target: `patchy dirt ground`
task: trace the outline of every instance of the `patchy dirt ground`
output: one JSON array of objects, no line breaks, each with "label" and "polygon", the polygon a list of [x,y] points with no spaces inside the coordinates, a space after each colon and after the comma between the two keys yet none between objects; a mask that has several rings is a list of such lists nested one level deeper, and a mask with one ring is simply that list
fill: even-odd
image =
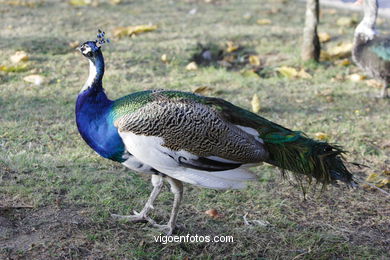
[{"label": "patchy dirt ground", "polygon": [[[343,188],[331,188],[325,193],[310,193],[306,200],[292,186],[282,187],[278,183],[271,182],[261,186],[262,195],[255,194],[245,195],[235,191],[239,201],[231,202],[231,207],[226,209],[226,194],[207,194],[207,207],[216,207],[223,215],[220,219],[212,220],[196,207],[191,199],[186,196],[180,216],[181,227],[177,231],[178,235],[192,234],[213,236],[225,234],[231,236],[235,239],[234,243],[218,244],[199,243],[195,244],[171,244],[163,245],[162,249],[167,256],[177,255],[194,257],[193,252],[197,252],[205,258],[207,254],[227,256],[231,255],[247,257],[295,258],[322,259],[335,258],[339,259],[352,258],[386,259],[387,250],[390,245],[389,233],[390,227],[387,199],[378,193],[372,194],[362,191],[355,191]],[[43,206],[35,208],[3,208],[0,212],[0,245],[2,257],[9,259],[45,259],[49,258],[62,259],[70,259],[138,258],[161,257],[157,250],[158,246],[151,235],[159,235],[146,224],[132,224],[114,221],[108,217],[96,220],[96,209],[68,204],[62,204],[57,201],[57,206]],[[266,225],[245,226],[242,218],[245,213],[250,221],[256,220],[265,221]],[[156,213],[158,221],[167,221],[168,214],[160,208]],[[169,211],[169,203],[165,203],[165,210]],[[138,247],[139,252],[134,250],[134,246]],[[185,193],[192,192],[190,187]],[[196,187],[194,192],[200,192]],[[268,199],[273,196],[278,199]]]}]

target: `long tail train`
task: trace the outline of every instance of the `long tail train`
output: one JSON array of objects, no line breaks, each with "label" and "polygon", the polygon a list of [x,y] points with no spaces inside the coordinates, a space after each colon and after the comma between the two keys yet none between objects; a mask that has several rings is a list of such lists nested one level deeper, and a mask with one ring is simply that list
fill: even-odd
[{"label": "long tail train", "polygon": [[344,182],[352,186],[357,186],[352,174],[347,168],[344,163],[343,155],[344,151],[339,146],[330,144],[326,142],[314,140],[309,138],[300,132],[293,131],[270,121],[258,115],[243,109],[223,100],[215,98],[208,98],[206,102],[216,107],[224,117],[228,119],[232,123],[253,128],[259,132],[259,136],[264,141],[270,156],[267,162],[280,168],[291,172],[298,176],[304,174],[310,179],[315,178],[319,183],[328,184],[338,180]]},{"label": "long tail train", "polygon": [[340,147],[324,142],[314,140],[307,137],[300,133],[285,129],[285,130],[291,132],[282,134],[280,133],[270,133],[262,137],[270,154],[269,163],[282,169],[290,171],[296,174],[303,174],[309,177],[310,180],[313,177],[319,182],[326,184],[331,183],[337,180],[347,183],[353,186],[357,184],[353,180],[353,176],[345,166],[342,155],[344,152]]}]

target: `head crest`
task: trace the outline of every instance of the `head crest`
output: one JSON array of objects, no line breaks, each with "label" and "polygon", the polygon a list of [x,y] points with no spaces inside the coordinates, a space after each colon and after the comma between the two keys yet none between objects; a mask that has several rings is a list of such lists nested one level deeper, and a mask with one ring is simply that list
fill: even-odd
[{"label": "head crest", "polygon": [[99,47],[103,45],[103,44],[110,43],[110,40],[107,38],[105,38],[105,32],[100,30],[101,29],[98,29],[97,40],[95,41],[96,43]]}]

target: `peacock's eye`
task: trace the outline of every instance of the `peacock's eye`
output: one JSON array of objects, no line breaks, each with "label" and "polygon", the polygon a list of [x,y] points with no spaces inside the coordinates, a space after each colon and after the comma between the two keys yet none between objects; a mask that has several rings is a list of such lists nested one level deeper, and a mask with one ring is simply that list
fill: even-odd
[{"label": "peacock's eye", "polygon": [[91,47],[87,45],[82,45],[80,48],[81,53],[85,56],[90,58],[91,57],[93,56],[93,52]]}]

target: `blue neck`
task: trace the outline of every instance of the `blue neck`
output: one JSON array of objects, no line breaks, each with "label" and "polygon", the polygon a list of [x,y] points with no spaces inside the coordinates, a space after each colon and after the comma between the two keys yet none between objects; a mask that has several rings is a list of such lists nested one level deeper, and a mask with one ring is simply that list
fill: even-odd
[{"label": "blue neck", "polygon": [[86,107],[93,105],[96,113],[100,111],[107,106],[113,102],[108,99],[105,93],[103,88],[102,81],[104,73],[104,59],[102,54],[100,50],[99,50],[94,57],[89,60],[90,64],[89,71],[89,76],[82,89],[77,99],[76,108],[76,116],[78,112],[85,112]]},{"label": "blue neck", "polygon": [[106,158],[121,162],[123,161],[122,156],[124,152],[124,145],[113,123],[113,118],[111,117],[111,113],[113,101],[109,100],[104,92],[102,84],[102,80],[104,72],[104,60],[100,51],[94,60],[90,61],[90,72],[89,77],[82,90],[78,96],[76,104],[76,120],[78,129],[81,135],[88,145],[100,155]]}]

